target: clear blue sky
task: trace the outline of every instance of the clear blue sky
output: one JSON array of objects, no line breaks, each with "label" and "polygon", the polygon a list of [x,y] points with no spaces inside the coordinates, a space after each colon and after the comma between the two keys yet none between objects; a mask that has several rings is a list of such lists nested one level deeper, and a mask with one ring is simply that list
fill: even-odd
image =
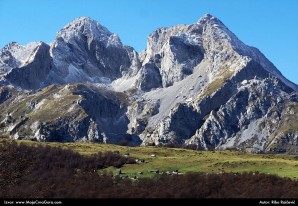
[{"label": "clear blue sky", "polygon": [[147,36],[153,31],[159,27],[168,27],[177,24],[191,24],[197,22],[198,19],[206,13],[209,13],[217,17],[246,44],[259,48],[277,67],[287,78],[298,84],[298,0],[0,0],[0,48],[12,41],[16,41],[22,44],[26,44],[32,41],[36,41],[53,42],[57,31],[64,27],[64,25],[76,18],[82,16],[88,16],[98,21],[112,32],[117,33],[124,44],[132,46],[138,51],[145,49]]}]

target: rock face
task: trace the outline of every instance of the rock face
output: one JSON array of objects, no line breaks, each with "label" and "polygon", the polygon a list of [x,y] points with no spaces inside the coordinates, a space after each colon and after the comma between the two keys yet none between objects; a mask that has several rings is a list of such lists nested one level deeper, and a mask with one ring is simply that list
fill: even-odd
[{"label": "rock face", "polygon": [[0,51],[1,60],[0,65],[0,76],[4,75],[1,79],[1,82],[8,82],[13,85],[20,87],[24,89],[36,89],[45,86],[41,83],[45,81],[51,69],[52,60],[49,51],[50,47],[46,44],[42,42],[35,42],[30,44],[26,46],[22,46],[17,43],[13,42],[6,47]]},{"label": "rock face", "polygon": [[142,65],[146,66],[148,64],[154,64],[159,70],[162,77],[162,85],[165,87],[173,85],[173,83],[179,81],[183,79],[187,76],[193,73],[194,67],[200,63],[204,57],[204,49],[202,44],[201,31],[200,26],[196,25],[181,25],[168,28],[161,28],[152,33],[149,37],[148,40],[147,48],[145,52],[145,58]]},{"label": "rock face", "polygon": [[123,46],[118,36],[112,33],[92,19],[83,17],[77,19],[65,26],[62,30],[58,32],[57,36],[51,47],[51,55],[54,60],[53,63],[53,71],[55,75],[59,76],[62,83],[81,82],[87,82],[85,81],[100,83],[108,83],[122,76],[126,72],[127,72],[132,63],[132,62],[129,56],[131,49]]},{"label": "rock face", "polygon": [[78,18],[64,27],[50,46],[40,41],[22,46],[13,41],[0,51],[0,111],[0,134],[18,139],[36,139],[42,141],[91,141],[130,145],[165,144],[173,143],[182,146],[189,146],[207,150],[220,149],[236,149],[251,152],[279,152],[298,153],[298,91],[298,86],[285,78],[278,70],[260,51],[241,42],[222,22],[212,15],[206,14],[197,23],[190,25],[179,25],[168,28],[160,28],[149,35],[146,50],[139,54],[131,47],[123,46],[118,36],[112,33],[92,19],[84,17]]},{"label": "rock face", "polygon": [[66,25],[63,29],[59,31],[54,42],[49,45],[42,42],[32,43],[26,46],[22,46],[15,42],[9,44],[0,51],[1,62],[0,60],[0,75],[4,77],[0,81],[3,85],[8,83],[23,89],[39,89],[54,83],[61,84],[77,82],[108,83],[120,77],[129,72],[129,68],[139,67],[135,62],[139,60],[135,51],[130,47],[123,46],[118,36],[112,33],[95,21],[86,17],[81,17]]},{"label": "rock face", "polygon": [[[118,93],[110,90],[102,86],[95,86],[88,84],[70,84],[62,86],[52,85],[41,90],[35,93],[28,93],[17,91],[12,88],[2,87],[3,90],[1,94],[5,92],[10,94],[4,96],[11,96],[0,107],[4,118],[1,123],[0,132],[16,139],[34,139],[42,141],[87,141],[111,143],[115,144],[124,141],[128,144],[133,145],[141,143],[140,139],[134,136],[126,133],[129,121],[126,114],[125,97]],[[6,104],[14,104],[10,107]]]}]

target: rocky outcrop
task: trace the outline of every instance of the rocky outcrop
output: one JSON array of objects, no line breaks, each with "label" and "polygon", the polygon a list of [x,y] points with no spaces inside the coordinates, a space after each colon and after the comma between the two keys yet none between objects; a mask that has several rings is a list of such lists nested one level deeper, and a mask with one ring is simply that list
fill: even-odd
[{"label": "rocky outcrop", "polygon": [[33,94],[16,95],[7,100],[6,103],[14,104],[14,106],[10,107],[3,103],[0,108],[3,114],[8,114],[10,121],[7,121],[7,115],[1,117],[3,118],[0,131],[3,134],[7,134],[17,139],[35,139],[41,141],[58,141],[62,142],[77,141],[89,141],[111,143],[117,143],[124,141],[129,145],[135,145],[140,144],[139,138],[135,135],[130,135],[126,133],[129,121],[126,115],[126,106],[122,96],[103,87],[81,84],[72,84],[63,86],[49,86],[38,92]]},{"label": "rocky outcrop", "polygon": [[101,82],[106,83],[122,76],[130,67],[132,63],[127,50],[122,44],[118,36],[112,33],[95,21],[89,18],[82,17],[77,19],[65,26],[62,30],[58,32],[57,36],[51,47],[51,54],[54,60],[54,72],[61,78],[62,83],[79,82]]},{"label": "rocky outcrop", "polygon": [[[285,106],[285,102],[289,100],[289,96],[283,91],[288,89],[275,78],[267,78],[262,80],[258,79],[250,80],[244,80],[233,96],[223,105],[217,110],[212,111],[202,126],[191,139],[187,140],[187,144],[194,144],[201,148],[210,149],[218,149],[235,148],[245,150],[253,148],[256,151],[260,152],[268,149],[268,145],[275,136],[275,132],[279,129],[279,123],[282,118],[281,112]],[[273,98],[277,96],[279,98]]]},{"label": "rocky outcrop", "polygon": [[151,89],[158,88],[162,87],[162,78],[160,74],[159,69],[154,63],[146,63],[142,68],[139,73],[140,77],[137,81],[137,85],[136,83],[137,88],[138,88],[144,91],[150,91]]},{"label": "rocky outcrop", "polygon": [[[42,87],[43,87],[43,83],[46,79],[51,69],[52,64],[52,60],[50,57],[49,53],[49,49],[50,47],[46,44],[42,42],[36,45],[36,46],[28,58],[29,58],[26,63],[22,66],[12,69],[11,71],[6,74],[5,78],[12,84],[16,86],[20,87],[24,89],[38,89]],[[29,60],[32,59],[31,61]]]},{"label": "rocky outcrop", "polygon": [[202,40],[200,37],[200,32],[199,25],[180,25],[169,28],[161,28],[152,33],[148,38],[147,48],[144,54],[143,66],[145,66],[151,62],[154,62],[159,70],[160,74],[162,78],[162,85],[165,87],[173,85],[173,83],[181,80],[192,73],[195,66],[200,63],[204,56],[204,49],[202,45]]}]

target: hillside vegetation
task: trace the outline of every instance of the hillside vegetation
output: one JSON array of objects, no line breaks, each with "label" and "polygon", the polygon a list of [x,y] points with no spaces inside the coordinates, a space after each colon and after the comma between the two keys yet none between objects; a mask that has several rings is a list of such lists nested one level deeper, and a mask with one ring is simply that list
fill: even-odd
[{"label": "hillside vegetation", "polygon": [[[29,141],[19,141],[29,145],[46,145],[65,148],[72,150],[80,154],[88,156],[99,152],[118,151],[120,155],[126,155],[135,159],[144,160],[143,164],[140,160],[138,164],[133,164],[123,165],[121,169],[123,175],[142,177],[150,177],[156,175],[152,170],[159,170],[160,173],[177,170],[183,174],[190,172],[197,172],[212,173],[216,174],[221,173],[229,173],[258,172],[266,174],[272,174],[293,179],[298,179],[298,155],[274,154],[251,154],[234,151],[198,151],[178,148],[156,147],[131,147],[108,144],[88,143],[41,143]],[[102,172],[105,171],[115,173],[116,169],[115,167],[109,167],[98,172]]]},{"label": "hillside vegetation", "polygon": [[[48,143],[46,144],[58,146],[62,145],[73,150],[85,155],[93,154],[98,152],[115,151],[119,151],[121,155],[129,154],[129,156],[138,159],[144,159],[144,163],[129,165],[124,165],[122,168],[122,172],[130,176],[150,176],[155,175],[149,170],[158,170],[162,172],[177,170],[182,173],[193,172],[215,173],[232,172],[236,173],[249,172],[258,172],[266,174],[274,174],[283,177],[288,177],[294,179],[298,179],[298,156],[281,154],[253,154],[243,153],[236,151],[199,151],[176,148],[158,147],[127,147],[107,144],[79,143]],[[108,168],[109,171],[113,171],[115,168]],[[142,175],[138,174],[140,172],[144,173]]]},{"label": "hillside vegetation", "polygon": [[[207,164],[213,164],[215,169],[219,167],[230,170],[234,167],[237,171],[255,169],[253,165],[268,161],[264,168],[269,169],[281,164],[288,167],[296,161],[294,156],[273,156],[267,155],[257,156],[241,154],[234,152],[200,152],[188,150],[164,148],[144,147],[130,148],[112,145],[90,144],[84,144],[38,143],[26,141],[17,141],[2,140],[0,144],[0,198],[267,198],[298,198],[298,182],[287,178],[282,178],[275,175],[267,175],[256,172],[239,174],[228,173],[216,174],[207,174],[201,172],[211,170]],[[144,177],[149,175],[145,171],[152,167],[157,168],[161,171],[175,169],[184,172],[194,171],[202,173],[189,173],[182,175],[171,175],[161,174],[151,178],[124,178],[124,174],[116,175],[102,172],[104,169],[121,168],[124,173],[132,175],[137,170],[144,170]],[[143,157],[146,162],[136,164],[134,158],[121,155],[124,152],[126,156]],[[291,174],[291,172],[283,172],[284,176]],[[193,167],[188,166],[193,159]],[[219,159],[225,160],[219,165]],[[246,161],[241,164],[241,159]]]}]

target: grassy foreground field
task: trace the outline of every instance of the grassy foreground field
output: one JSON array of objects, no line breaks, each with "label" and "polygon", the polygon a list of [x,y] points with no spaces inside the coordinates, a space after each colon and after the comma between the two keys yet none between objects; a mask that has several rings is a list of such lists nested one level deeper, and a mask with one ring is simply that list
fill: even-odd
[{"label": "grassy foreground field", "polygon": [[[146,160],[144,163],[132,164],[127,164],[121,167],[122,175],[127,175],[131,177],[148,177],[157,175],[150,170],[159,170],[160,173],[164,172],[177,170],[181,173],[193,172],[218,173],[226,172],[227,173],[257,172],[267,174],[275,174],[282,177],[287,177],[298,180],[298,156],[282,154],[248,154],[235,151],[198,151],[174,148],[154,147],[128,147],[108,144],[88,143],[43,143],[28,141],[17,141],[32,145],[44,145],[55,146],[64,148],[68,148],[84,155],[91,155],[99,152],[112,151],[119,151],[121,155],[129,154],[130,157]],[[103,170],[100,170],[99,173],[106,171],[115,174],[116,168],[110,167]]]}]

